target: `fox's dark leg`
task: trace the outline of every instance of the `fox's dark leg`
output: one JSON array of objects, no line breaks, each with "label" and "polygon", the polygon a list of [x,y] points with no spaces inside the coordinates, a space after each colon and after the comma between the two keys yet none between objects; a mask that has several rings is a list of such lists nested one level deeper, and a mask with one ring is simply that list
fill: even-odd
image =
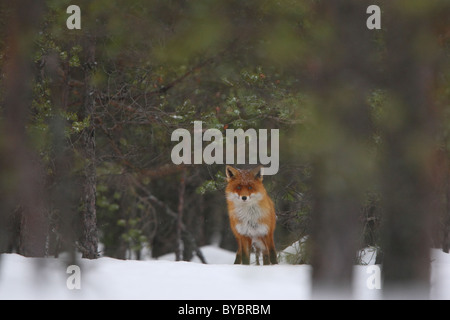
[{"label": "fox's dark leg", "polygon": [[242,244],[242,264],[250,265],[250,253],[252,240],[251,239],[247,237],[243,237],[241,240]]},{"label": "fox's dark leg", "polygon": [[234,264],[241,264],[242,260],[242,257],[241,252],[238,251],[236,254],[236,258],[235,259]]},{"label": "fox's dark leg", "polygon": [[277,258],[277,254],[275,248],[271,248],[273,249],[269,249],[269,253],[270,261],[271,264],[278,264]]},{"label": "fox's dark leg", "polygon": [[236,254],[236,258],[235,259],[234,264],[241,264],[242,262],[242,243],[241,239],[237,237],[236,240],[237,238],[238,245],[238,249]]},{"label": "fox's dark leg", "polygon": [[273,235],[271,238],[270,244],[268,248],[269,249],[269,253],[270,263],[273,264],[278,264],[277,257],[277,255],[273,239]]},{"label": "fox's dark leg", "polygon": [[265,241],[264,242],[266,249],[264,252],[264,265],[273,264],[278,264],[277,257],[277,255],[273,239],[273,235],[269,235],[264,239]]}]

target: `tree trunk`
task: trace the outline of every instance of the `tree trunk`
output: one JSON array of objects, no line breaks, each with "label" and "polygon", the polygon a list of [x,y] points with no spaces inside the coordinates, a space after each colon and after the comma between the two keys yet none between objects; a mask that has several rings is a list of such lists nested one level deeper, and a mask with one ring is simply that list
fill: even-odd
[{"label": "tree trunk", "polygon": [[321,18],[331,23],[335,26],[327,44],[328,49],[321,52],[320,58],[323,64],[314,82],[313,93],[317,98],[317,128],[309,138],[313,149],[313,181],[312,236],[313,298],[351,298],[352,276],[360,231],[360,225],[358,220],[371,176],[371,159],[366,146],[370,138],[371,126],[369,108],[367,100],[373,74],[370,62],[373,56],[372,36],[366,27],[365,14],[368,2],[358,1],[339,0],[325,3],[321,9],[324,14]]},{"label": "tree trunk", "polygon": [[[49,129],[52,134],[52,138],[51,143],[54,156],[53,165],[53,174],[49,183],[49,192],[52,206],[51,217],[49,249],[49,254],[53,254],[57,258],[61,251],[69,252],[70,258],[69,264],[76,264],[76,247],[77,235],[73,223],[76,219],[78,205],[80,194],[80,189],[76,184],[71,174],[71,169],[73,166],[73,155],[68,150],[72,151],[68,145],[65,136],[65,130],[67,126],[67,121],[62,115],[62,111],[58,114],[54,115],[49,124]],[[70,90],[68,82],[70,78],[69,73],[70,69],[68,64],[62,61],[57,53],[52,52],[45,57],[45,67],[42,71],[50,80],[50,84],[51,96],[53,108],[66,112],[68,107]]]},{"label": "tree trunk", "polygon": [[445,253],[449,253],[450,249],[450,171],[449,166],[448,168],[449,162],[448,155],[447,155],[445,171],[445,203],[443,215],[444,215],[443,223],[443,227],[442,248]]},{"label": "tree trunk", "polygon": [[183,218],[184,202],[184,198],[186,181],[186,169],[184,169],[181,176],[180,180],[179,191],[178,212],[177,219],[177,225],[176,230],[177,234],[176,239],[176,251],[175,249],[176,257],[176,261],[180,261],[183,260],[183,243],[182,234]]},{"label": "tree trunk", "polygon": [[8,23],[8,42],[6,46],[8,59],[5,65],[3,112],[2,140],[3,164],[1,181],[2,195],[3,215],[10,214],[20,205],[21,209],[19,251],[25,256],[44,256],[46,252],[47,226],[46,207],[44,189],[44,174],[38,158],[33,151],[26,133],[26,126],[27,118],[31,104],[31,85],[33,77],[29,54],[32,50],[34,35],[44,9],[44,2],[36,0],[13,1],[10,19]]},{"label": "tree trunk", "polygon": [[95,141],[95,128],[94,124],[95,102],[92,84],[91,86],[92,70],[95,65],[95,39],[87,35],[86,54],[86,62],[84,66],[85,77],[84,80],[85,85],[84,102],[85,117],[89,119],[89,126],[84,130],[82,135],[85,161],[83,195],[84,206],[81,219],[82,227],[82,236],[81,240],[82,254],[82,258],[94,259],[98,257],[98,236],[96,210],[96,185],[97,181],[96,170]]},{"label": "tree trunk", "polygon": [[[435,216],[433,210],[431,193],[433,189],[431,171],[433,155],[436,147],[434,131],[435,127],[435,112],[430,94],[433,82],[433,62],[437,57],[433,46],[424,43],[424,39],[434,39],[430,29],[432,18],[430,10],[416,15],[392,3],[384,16],[385,25],[389,30],[386,35],[387,55],[387,86],[390,97],[386,108],[390,110],[392,115],[387,121],[383,140],[384,154],[382,167],[383,177],[383,194],[385,214],[384,229],[382,235],[382,247],[384,254],[383,272],[384,276],[384,292],[386,298],[428,298],[430,284],[430,251],[431,245],[430,228]],[[423,46],[427,46],[426,52],[422,51]]]}]

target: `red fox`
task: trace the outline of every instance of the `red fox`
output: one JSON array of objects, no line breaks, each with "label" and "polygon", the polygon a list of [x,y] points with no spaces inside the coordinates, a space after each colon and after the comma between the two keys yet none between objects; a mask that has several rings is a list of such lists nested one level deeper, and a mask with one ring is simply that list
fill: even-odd
[{"label": "red fox", "polygon": [[263,177],[261,171],[262,165],[250,170],[240,170],[226,165],[226,176],[228,184],[225,191],[231,228],[234,235],[238,243],[238,250],[236,254],[235,264],[250,264],[250,251],[253,243],[258,254],[260,250],[263,252],[263,265],[277,264],[277,257],[273,237],[276,221],[274,205],[267,193],[262,183]]}]

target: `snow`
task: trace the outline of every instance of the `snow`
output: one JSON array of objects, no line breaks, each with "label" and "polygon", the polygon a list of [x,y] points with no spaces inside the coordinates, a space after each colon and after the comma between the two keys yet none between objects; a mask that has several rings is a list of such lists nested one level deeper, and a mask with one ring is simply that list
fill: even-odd
[{"label": "snow", "polygon": [[[164,300],[282,300],[311,299],[311,267],[307,265],[293,265],[283,264],[267,266],[254,266],[233,265],[235,253],[213,246],[201,248],[209,264],[202,264],[197,260],[190,262],[174,262],[174,254],[164,256],[157,260],[138,261],[134,260],[120,260],[104,257],[94,260],[78,259],[80,289],[74,288],[76,272],[67,272],[68,262],[63,258],[28,258],[15,254],[4,254],[0,256],[0,299],[141,299]],[[431,283],[431,299],[450,299],[450,255],[434,248],[432,252]],[[370,258],[369,265],[359,265],[354,267],[353,297],[357,299],[378,299],[382,297],[375,278],[378,268]],[[373,258],[373,252],[369,251],[369,255]]]},{"label": "snow", "polygon": [[431,253],[431,285],[432,289],[430,295],[430,299],[441,299],[450,300],[450,254],[445,253],[441,250],[433,249]]}]

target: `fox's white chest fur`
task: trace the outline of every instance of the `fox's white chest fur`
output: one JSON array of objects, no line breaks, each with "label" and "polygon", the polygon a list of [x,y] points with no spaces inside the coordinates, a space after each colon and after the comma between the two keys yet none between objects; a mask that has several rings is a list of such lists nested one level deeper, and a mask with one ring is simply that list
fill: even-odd
[{"label": "fox's white chest fur", "polygon": [[268,214],[267,210],[263,209],[259,204],[260,200],[262,199],[262,195],[259,193],[252,194],[247,201],[242,201],[237,194],[231,193],[227,194],[228,199],[232,201],[234,205],[234,213],[240,223],[236,223],[236,231],[241,235],[249,237],[253,239],[266,236],[268,232],[268,225],[260,223],[260,221],[264,216]]}]

